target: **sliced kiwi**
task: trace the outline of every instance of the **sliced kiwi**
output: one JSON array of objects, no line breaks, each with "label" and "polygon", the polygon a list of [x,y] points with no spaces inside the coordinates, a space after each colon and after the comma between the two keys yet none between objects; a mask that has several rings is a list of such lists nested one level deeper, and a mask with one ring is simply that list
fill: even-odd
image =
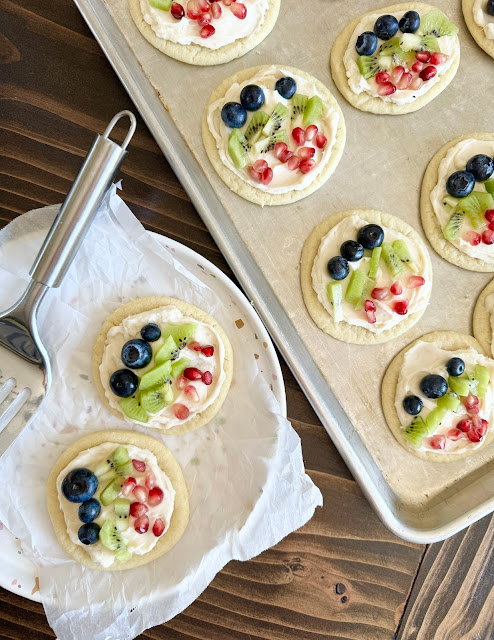
[{"label": "sliced kiwi", "polygon": [[129,524],[130,506],[130,500],[123,498],[116,498],[114,502],[114,506],[116,521],[116,529],[119,531],[124,531],[128,528]]},{"label": "sliced kiwi", "polygon": [[172,363],[172,369],[171,376],[175,379],[182,375],[185,369],[190,366],[190,359],[183,357],[177,361]]},{"label": "sliced kiwi", "polygon": [[149,0],[149,4],[154,8],[159,9],[165,11],[169,11],[173,0]]},{"label": "sliced kiwi", "polygon": [[342,287],[341,283],[337,282],[332,282],[327,284],[327,292],[328,298],[333,308],[333,319],[335,322],[339,322],[343,320],[342,295]]},{"label": "sliced kiwi", "polygon": [[470,389],[470,384],[468,379],[463,377],[458,377],[448,376],[448,386],[452,391],[460,396],[468,396]]},{"label": "sliced kiwi", "polygon": [[372,290],[376,287],[376,283],[375,279],[371,279],[367,275],[366,278],[361,296],[359,300],[355,305],[355,310],[359,310],[363,309],[366,300],[371,299],[371,294]]},{"label": "sliced kiwi", "polygon": [[469,218],[474,228],[476,229],[480,228],[486,224],[484,212],[489,209],[494,208],[494,199],[491,194],[484,192],[472,191],[467,197],[460,199],[456,212],[464,212]]},{"label": "sliced kiwi", "polygon": [[308,96],[300,94],[295,93],[292,97],[290,102],[291,114],[291,120],[292,122],[296,120],[304,114],[305,110],[308,100]]},{"label": "sliced kiwi", "polygon": [[288,108],[283,103],[279,102],[271,114],[268,121],[261,131],[264,136],[270,136],[280,129],[283,122],[290,116],[290,112]]},{"label": "sliced kiwi", "polygon": [[383,42],[379,48],[378,53],[382,56],[390,56],[394,54],[404,53],[400,45],[400,37],[395,37]]},{"label": "sliced kiwi", "polygon": [[418,415],[412,421],[404,430],[403,436],[411,445],[417,448],[421,445],[423,438],[428,434],[428,430],[426,425],[422,417]]},{"label": "sliced kiwi", "polygon": [[391,244],[387,242],[383,242],[381,246],[382,248],[382,256],[388,270],[392,276],[394,278],[400,275],[404,270],[404,264],[396,254]]},{"label": "sliced kiwi", "polygon": [[393,61],[393,66],[397,66],[400,65],[406,67],[406,69],[410,70],[416,59],[415,56],[415,51],[406,52],[400,49],[400,51],[393,53],[392,57]]},{"label": "sliced kiwi", "polygon": [[486,181],[483,183],[486,189],[486,191],[492,195],[494,195],[494,179]]},{"label": "sliced kiwi", "polygon": [[120,445],[116,448],[108,458],[100,462],[96,467],[94,472],[97,477],[102,476],[106,473],[112,470],[119,465],[123,465],[129,461],[130,459],[128,451],[125,447]]},{"label": "sliced kiwi", "polygon": [[437,406],[448,410],[456,413],[461,403],[460,399],[457,394],[450,392],[437,399]]},{"label": "sliced kiwi", "polygon": [[169,360],[176,360],[179,356],[179,350],[172,336],[170,335],[156,352],[154,358],[155,365],[159,365]]},{"label": "sliced kiwi", "polygon": [[433,433],[441,423],[448,411],[448,409],[440,406],[436,406],[428,415],[425,420],[425,423],[429,434]]},{"label": "sliced kiwi", "polygon": [[449,220],[443,229],[443,235],[447,240],[452,241],[458,238],[464,219],[466,214],[461,211],[455,211],[451,216]]},{"label": "sliced kiwi", "polygon": [[406,244],[404,240],[399,239],[393,242],[393,249],[398,257],[412,272],[417,273],[418,269],[417,265],[413,261],[411,255]]},{"label": "sliced kiwi", "polygon": [[171,325],[166,328],[162,335],[164,342],[170,336],[172,336],[179,349],[183,349],[193,338],[197,329],[197,324],[189,323],[185,323],[180,325]]},{"label": "sliced kiwi", "polygon": [[148,423],[148,415],[141,406],[139,400],[138,396],[134,395],[127,398],[123,398],[119,403],[121,409],[126,416],[131,419],[143,423]]},{"label": "sliced kiwi", "polygon": [[345,300],[351,304],[356,305],[359,301],[362,295],[367,278],[364,272],[356,268],[351,274],[349,283],[347,289],[345,293]]},{"label": "sliced kiwi", "polygon": [[168,360],[146,372],[142,377],[139,384],[139,390],[141,394],[141,405],[142,403],[142,396],[143,392],[154,387],[160,386],[169,381],[171,373],[171,361]]},{"label": "sliced kiwi", "polygon": [[246,167],[248,160],[248,150],[249,146],[247,140],[238,128],[234,128],[229,136],[228,143],[228,153],[235,167],[240,169]]},{"label": "sliced kiwi", "polygon": [[386,72],[390,70],[393,62],[391,56],[381,56],[377,53],[370,56],[358,56],[357,63],[361,74],[365,79],[369,79],[375,76],[380,72]]},{"label": "sliced kiwi", "polygon": [[373,279],[376,277],[378,270],[381,257],[382,250],[381,246],[372,249],[371,259],[369,265],[368,277]]},{"label": "sliced kiwi", "polygon": [[323,106],[322,99],[317,95],[313,95],[308,101],[305,110],[303,120],[304,124],[310,125],[314,123],[320,116],[322,112]]},{"label": "sliced kiwi", "polygon": [[123,558],[125,553],[129,553],[127,549],[125,540],[117,529],[112,520],[108,519],[104,523],[99,532],[99,538],[102,545],[106,548],[112,551],[115,551],[118,559],[122,561],[119,557],[121,553]]},{"label": "sliced kiwi", "polygon": [[400,47],[405,52],[418,51],[441,52],[437,38],[433,35],[422,35],[406,33],[400,37]]},{"label": "sliced kiwi", "polygon": [[99,477],[99,480],[101,483],[108,482],[120,476],[125,477],[132,475],[134,469],[130,458],[126,463],[117,466],[108,471]]},{"label": "sliced kiwi", "polygon": [[450,211],[455,210],[459,202],[459,199],[453,197],[446,193],[443,197],[442,200],[442,204],[444,208],[448,211]]},{"label": "sliced kiwi", "polygon": [[274,148],[275,144],[279,142],[288,142],[288,136],[286,131],[283,127],[283,129],[279,129],[274,133],[265,138],[263,138],[256,143],[255,142],[254,149],[257,154],[266,153]]},{"label": "sliced kiwi", "polygon": [[246,140],[250,145],[255,143],[259,138],[261,134],[262,130],[267,123],[269,119],[269,115],[262,111],[255,111],[245,131],[244,135]]},{"label": "sliced kiwi", "polygon": [[167,382],[158,387],[154,387],[141,393],[141,405],[146,412],[150,414],[157,414],[164,408],[173,402],[173,391],[169,382]]},{"label": "sliced kiwi", "polygon": [[490,380],[490,375],[489,370],[485,367],[476,363],[474,373],[475,378],[478,382],[477,395],[480,398],[484,398],[486,394],[488,385]]},{"label": "sliced kiwi", "polygon": [[453,36],[457,35],[459,30],[457,26],[453,23],[440,11],[435,8],[424,15],[421,19],[420,30],[426,35],[433,35],[438,37],[445,36]]},{"label": "sliced kiwi", "polygon": [[121,563],[126,563],[132,557],[132,553],[130,552],[126,549],[121,549],[116,552],[116,559]]},{"label": "sliced kiwi", "polygon": [[100,495],[100,500],[103,506],[107,506],[113,502],[119,495],[122,487],[125,481],[124,477],[118,477],[111,481],[102,491]]}]

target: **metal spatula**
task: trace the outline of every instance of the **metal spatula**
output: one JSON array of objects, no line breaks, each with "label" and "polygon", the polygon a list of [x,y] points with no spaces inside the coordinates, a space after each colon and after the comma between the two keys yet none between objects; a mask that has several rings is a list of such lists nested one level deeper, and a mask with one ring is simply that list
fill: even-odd
[{"label": "metal spatula", "polygon": [[[31,280],[24,294],[11,308],[0,314],[0,456],[5,452],[29,421],[43,401],[50,387],[52,376],[49,356],[38,333],[36,316],[39,306],[49,287],[58,287],[69,268],[103,199],[118,171],[127,153],[126,149],[135,130],[136,124],[135,116],[129,111],[122,111],[113,118],[103,135],[98,135],[61,208],[42,246],[30,272]],[[108,138],[117,121],[126,115],[130,120],[130,126],[124,143],[120,146]]]}]

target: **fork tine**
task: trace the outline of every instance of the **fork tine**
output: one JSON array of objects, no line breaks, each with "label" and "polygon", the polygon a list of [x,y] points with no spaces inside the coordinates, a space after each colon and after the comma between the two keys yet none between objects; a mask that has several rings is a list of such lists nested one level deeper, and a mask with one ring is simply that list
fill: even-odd
[{"label": "fork tine", "polygon": [[14,378],[10,378],[5,381],[5,382],[0,389],[0,404],[4,401],[15,387],[16,385],[16,381]]},{"label": "fork tine", "polygon": [[23,388],[0,417],[0,434],[7,425],[11,422],[19,412],[30,397],[31,395],[31,389],[27,388]]}]

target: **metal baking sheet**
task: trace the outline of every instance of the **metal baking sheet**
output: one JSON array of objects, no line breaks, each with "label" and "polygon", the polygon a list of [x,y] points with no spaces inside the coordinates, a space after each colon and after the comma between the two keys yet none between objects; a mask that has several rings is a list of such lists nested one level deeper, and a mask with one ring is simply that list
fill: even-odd
[{"label": "metal baking sheet", "polygon": [[[433,263],[434,279],[431,303],[420,322],[406,334],[381,346],[344,345],[321,332],[313,323],[305,309],[299,285],[299,259],[303,243],[314,226],[333,213],[352,208],[376,208],[401,217],[423,235],[419,217],[419,194],[423,172],[435,152],[446,142],[462,134],[488,129],[489,96],[493,94],[486,81],[492,77],[493,60],[475,45],[463,21],[460,0],[439,0],[435,2],[460,28],[462,59],[456,79],[438,98],[418,112],[404,116],[378,116],[360,112],[346,103],[333,84],[328,67],[331,46],[338,33],[354,16],[387,5],[375,0],[312,0],[301,5],[299,0],[283,0],[280,15],[272,34],[255,50],[229,64],[211,67],[192,67],[164,56],[145,41],[132,22],[125,0],[74,0],[122,82],[301,385],[344,460],[383,522],[397,535],[412,542],[429,543],[446,538],[494,510],[494,445],[458,463],[435,464],[410,456],[395,440],[385,423],[380,404],[380,382],[387,365],[398,351],[425,332],[447,329],[470,333],[474,300],[492,276],[464,271],[439,258],[428,244]],[[261,208],[231,193],[215,173],[203,149],[200,131],[201,112],[212,90],[226,77],[241,69],[269,63],[297,66],[316,76],[332,90],[344,112],[348,135],[344,156],[334,175],[319,191],[294,205]]]}]

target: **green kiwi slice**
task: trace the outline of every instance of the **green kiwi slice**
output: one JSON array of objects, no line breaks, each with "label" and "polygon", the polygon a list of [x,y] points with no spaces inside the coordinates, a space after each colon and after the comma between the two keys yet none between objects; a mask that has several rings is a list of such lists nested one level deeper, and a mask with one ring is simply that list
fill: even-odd
[{"label": "green kiwi slice", "polygon": [[327,292],[328,298],[333,308],[333,318],[335,322],[339,322],[343,320],[342,297],[342,287],[341,283],[337,282],[332,282],[327,284]]},{"label": "green kiwi slice", "polygon": [[382,250],[381,246],[372,249],[371,259],[369,265],[368,278],[375,279],[377,274],[380,262]]},{"label": "green kiwi slice", "polygon": [[457,26],[453,23],[440,11],[436,9],[433,9],[421,18],[420,30],[426,35],[433,35],[438,37],[445,36],[453,36],[457,35],[459,30]]},{"label": "green kiwi slice", "polygon": [[425,423],[429,434],[433,433],[441,423],[448,411],[448,409],[440,406],[436,406],[428,415],[425,420]]},{"label": "green kiwi slice", "polygon": [[417,448],[421,445],[423,438],[428,434],[428,430],[426,424],[421,416],[416,416],[408,426],[404,430],[403,436],[411,445]]},{"label": "green kiwi slice", "polygon": [[255,111],[246,129],[244,134],[246,141],[250,144],[254,144],[259,138],[261,134],[262,130],[267,123],[269,119],[269,115],[262,111]]},{"label": "green kiwi slice", "polygon": [[172,363],[172,368],[171,375],[173,379],[175,379],[182,375],[185,369],[190,366],[191,361],[187,358],[183,357],[177,361]]},{"label": "green kiwi slice", "polygon": [[142,396],[143,392],[154,387],[160,386],[169,381],[171,373],[171,361],[168,360],[163,363],[147,371],[142,377],[139,384],[139,390],[141,394],[141,405],[142,403]]},{"label": "green kiwi slice", "polygon": [[99,538],[102,545],[109,550],[116,552],[116,557],[120,562],[124,562],[130,559],[131,555],[126,546],[126,542],[116,527],[112,520],[108,519],[104,523],[99,532]]},{"label": "green kiwi slice", "polygon": [[114,502],[114,506],[116,521],[116,529],[119,531],[124,531],[128,528],[129,524],[130,506],[130,500],[123,498],[116,498]]},{"label": "green kiwi slice", "polygon": [[359,300],[355,305],[355,310],[360,310],[364,308],[365,301],[371,299],[371,291],[375,288],[376,284],[375,279],[372,279],[366,276],[362,293]]},{"label": "green kiwi slice", "polygon": [[450,392],[437,399],[437,406],[445,409],[449,411],[456,412],[460,406],[461,402],[457,394]]},{"label": "green kiwi slice", "polygon": [[304,114],[305,110],[308,100],[308,96],[301,94],[296,93],[292,96],[290,105],[291,109],[291,119],[292,123]]},{"label": "green kiwi slice", "polygon": [[100,462],[96,467],[94,472],[97,477],[103,476],[106,473],[113,470],[117,466],[126,464],[130,459],[128,451],[125,447],[120,445],[116,448],[108,458]]},{"label": "green kiwi slice", "polygon": [[274,133],[267,137],[260,140],[254,145],[254,149],[257,154],[266,153],[274,148],[275,144],[279,142],[288,142],[288,137],[287,133],[285,129],[279,129]]},{"label": "green kiwi slice", "polygon": [[143,423],[148,423],[148,415],[141,406],[139,401],[138,396],[135,395],[128,398],[123,398],[119,403],[121,409],[126,416],[131,419]]},{"label": "green kiwi slice", "polygon": [[174,397],[170,382],[167,382],[161,386],[151,388],[141,393],[141,398],[140,398],[142,407],[148,414],[157,414],[164,408],[173,402]]},{"label": "green kiwi slice", "polygon": [[382,248],[382,256],[388,270],[392,276],[394,278],[400,275],[404,270],[404,264],[396,254],[391,244],[387,242],[383,242],[381,246]]},{"label": "green kiwi slice", "polygon": [[483,183],[485,187],[487,192],[492,195],[494,195],[494,180],[489,180]]},{"label": "green kiwi slice", "polygon": [[466,214],[461,211],[455,211],[451,216],[449,220],[443,229],[443,235],[447,240],[452,241],[458,238],[464,219]]},{"label": "green kiwi slice", "polygon": [[467,396],[470,392],[470,384],[468,378],[448,376],[448,385],[451,390],[455,393],[460,396]]},{"label": "green kiwi slice", "polygon": [[155,365],[159,365],[169,360],[176,360],[179,356],[179,350],[172,336],[170,335],[161,346],[154,355],[154,359]]},{"label": "green kiwi slice", "polygon": [[169,11],[173,0],[149,0],[149,4],[154,8],[159,9],[165,11]]},{"label": "green kiwi slice", "polygon": [[279,102],[271,114],[268,121],[262,130],[262,135],[269,137],[281,128],[282,123],[289,117],[290,113],[289,109],[283,103]]},{"label": "green kiwi slice", "polygon": [[392,64],[392,56],[380,56],[378,53],[371,56],[358,56],[357,63],[361,74],[365,79],[369,79],[375,76],[380,72],[390,71]]},{"label": "green kiwi slice", "polygon": [[436,36],[432,35],[421,35],[406,33],[400,37],[400,47],[404,52],[419,51],[440,52],[439,44]]},{"label": "green kiwi slice", "polygon": [[99,477],[99,481],[103,483],[114,479],[120,476],[126,477],[133,474],[133,466],[131,460],[129,460],[125,463],[117,466],[108,471]]},{"label": "green kiwi slice", "polygon": [[317,121],[321,114],[322,113],[323,105],[322,99],[317,95],[313,95],[308,101],[305,110],[303,120],[305,124],[310,125]]},{"label": "green kiwi slice", "polygon": [[459,202],[459,199],[453,197],[448,194],[445,194],[442,199],[442,203],[443,207],[449,211],[455,210]]},{"label": "green kiwi slice", "polygon": [[352,272],[348,286],[345,295],[345,300],[351,304],[356,305],[359,301],[362,295],[367,278],[364,272],[358,269],[357,269]]},{"label": "green kiwi slice", "polygon": [[490,374],[488,369],[482,365],[476,364],[475,367],[474,374],[475,378],[478,382],[477,395],[480,398],[484,398],[486,394],[488,385],[490,380]]},{"label": "green kiwi slice", "polygon": [[393,249],[398,257],[412,272],[417,273],[418,269],[417,265],[413,262],[412,258],[405,241],[401,239],[399,239],[393,242]]},{"label": "green kiwi slice", "polygon": [[103,506],[107,506],[113,502],[119,495],[122,487],[125,481],[124,477],[118,477],[111,481],[102,491],[100,495],[100,500]]},{"label": "green kiwi slice", "polygon": [[239,129],[235,127],[229,135],[228,144],[228,153],[234,165],[239,169],[243,168],[247,165],[248,157],[248,143],[246,139]]},{"label": "green kiwi slice", "polygon": [[183,349],[193,338],[197,329],[197,324],[189,323],[185,323],[180,325],[169,325],[162,335],[164,342],[170,336],[172,336],[179,349]]},{"label": "green kiwi slice", "polygon": [[489,209],[494,208],[494,198],[490,193],[473,191],[467,197],[460,199],[459,203],[457,207],[457,212],[463,212],[468,216],[474,228],[476,229],[480,228],[486,224],[484,212]]}]

